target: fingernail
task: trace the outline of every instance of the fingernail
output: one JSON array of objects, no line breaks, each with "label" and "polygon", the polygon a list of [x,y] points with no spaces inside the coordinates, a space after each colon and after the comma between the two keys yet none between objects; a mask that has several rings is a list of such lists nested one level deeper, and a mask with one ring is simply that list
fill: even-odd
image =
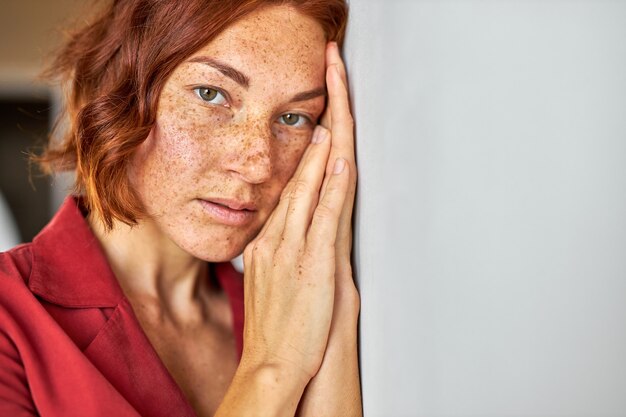
[{"label": "fingernail", "polygon": [[312,135],[311,142],[315,144],[320,143],[319,140],[320,130],[320,126],[316,126]]},{"label": "fingernail", "polygon": [[318,125],[315,129],[315,130],[312,141],[313,143],[318,144],[319,144],[325,141],[328,136],[328,130]]},{"label": "fingernail", "polygon": [[338,174],[342,173],[345,167],[345,160],[342,158],[337,158],[335,162],[333,174]]}]

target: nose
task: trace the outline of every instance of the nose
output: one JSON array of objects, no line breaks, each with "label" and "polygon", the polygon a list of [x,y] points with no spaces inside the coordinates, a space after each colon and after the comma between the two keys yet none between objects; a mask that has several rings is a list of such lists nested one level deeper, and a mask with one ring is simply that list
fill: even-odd
[{"label": "nose", "polygon": [[233,173],[248,183],[257,184],[263,183],[270,179],[272,175],[272,143],[273,137],[270,127],[263,123],[253,123],[237,126],[233,136],[233,145],[230,155],[226,163],[226,168]]}]

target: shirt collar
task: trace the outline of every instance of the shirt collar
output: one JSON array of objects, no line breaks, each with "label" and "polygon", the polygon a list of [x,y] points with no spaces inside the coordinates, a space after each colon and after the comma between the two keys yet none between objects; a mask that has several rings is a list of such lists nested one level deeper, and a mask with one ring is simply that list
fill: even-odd
[{"label": "shirt collar", "polygon": [[32,246],[33,261],[29,285],[31,291],[49,302],[66,307],[81,308],[95,308],[115,307],[122,299],[124,295],[97,239],[91,230],[79,207],[78,197],[68,197],[50,223],[34,238]]}]

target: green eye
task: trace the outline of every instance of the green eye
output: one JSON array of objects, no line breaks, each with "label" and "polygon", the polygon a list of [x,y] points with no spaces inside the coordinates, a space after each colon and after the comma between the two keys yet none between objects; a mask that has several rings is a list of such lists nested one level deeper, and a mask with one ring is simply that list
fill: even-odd
[{"label": "green eye", "polygon": [[281,115],[281,120],[287,125],[292,126],[296,126],[300,122],[301,116],[297,114],[286,114],[282,116]]},{"label": "green eye", "polygon": [[214,100],[217,96],[218,94],[217,90],[212,89],[208,88],[200,88],[198,91],[199,97],[206,101],[210,101]]},{"label": "green eye", "polygon": [[204,87],[198,87],[194,89],[194,90],[199,98],[206,102],[214,104],[223,104],[227,102],[225,96],[218,90],[214,88]]}]

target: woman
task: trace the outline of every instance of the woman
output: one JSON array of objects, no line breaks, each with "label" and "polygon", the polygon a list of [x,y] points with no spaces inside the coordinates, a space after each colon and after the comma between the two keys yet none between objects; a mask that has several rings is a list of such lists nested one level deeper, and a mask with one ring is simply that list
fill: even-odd
[{"label": "woman", "polygon": [[[342,0],[159,0],[118,0],[105,9],[100,17],[72,37],[52,67],[72,82],[68,111],[71,126],[65,142],[49,148],[41,159],[51,170],[75,169],[78,191],[31,244],[22,245],[0,256],[0,415],[15,416],[262,416],[269,415],[348,416],[361,414],[356,337],[359,299],[350,274],[351,217],[356,177],[352,131],[344,68],[337,48],[345,28],[346,6]],[[227,262],[244,252],[245,279]]]}]

